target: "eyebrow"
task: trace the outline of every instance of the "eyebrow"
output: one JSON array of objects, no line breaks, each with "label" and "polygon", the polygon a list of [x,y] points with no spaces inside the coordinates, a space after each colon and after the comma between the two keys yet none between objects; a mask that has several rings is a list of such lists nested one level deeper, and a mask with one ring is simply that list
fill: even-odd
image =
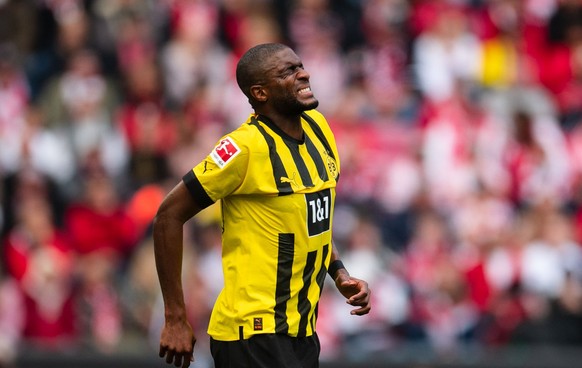
[{"label": "eyebrow", "polygon": [[294,62],[289,61],[285,62],[280,65],[280,69],[278,66],[277,70],[284,71],[290,67],[301,66],[304,64],[299,60]]}]

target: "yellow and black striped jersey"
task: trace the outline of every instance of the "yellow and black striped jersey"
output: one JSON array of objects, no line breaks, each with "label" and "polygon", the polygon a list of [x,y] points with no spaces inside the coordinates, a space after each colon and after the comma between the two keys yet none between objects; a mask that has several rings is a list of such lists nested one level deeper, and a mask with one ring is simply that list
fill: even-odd
[{"label": "yellow and black striped jersey", "polygon": [[281,333],[293,336],[311,336],[315,329],[316,311],[331,255],[332,239],[331,233],[336,184],[339,177],[340,167],[335,139],[324,117],[318,111],[312,110],[302,114],[303,140],[299,141],[287,135],[264,116],[254,114],[236,130],[222,138],[210,154],[184,177],[184,181],[199,204],[206,205],[221,199],[223,226],[223,269],[225,284],[215,304],[207,332],[216,340],[231,341],[262,333]]}]

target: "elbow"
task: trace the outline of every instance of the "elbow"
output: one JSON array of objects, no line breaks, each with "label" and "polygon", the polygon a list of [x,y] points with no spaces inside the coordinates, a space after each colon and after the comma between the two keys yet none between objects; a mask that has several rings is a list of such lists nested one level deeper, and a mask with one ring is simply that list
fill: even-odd
[{"label": "elbow", "polygon": [[162,203],[155,215],[152,222],[152,229],[154,233],[159,232],[164,228],[168,226],[169,223],[171,223],[172,215],[167,206]]},{"label": "elbow", "polygon": [[179,184],[176,188],[171,191],[161,203],[154,217],[152,225],[154,232],[162,230],[167,227],[178,227],[183,225],[200,210],[199,208],[183,184]]},{"label": "elbow", "polygon": [[156,230],[160,228],[160,227],[163,222],[163,214],[162,214],[158,211],[153,219],[152,224],[152,228],[155,233],[156,231]]},{"label": "elbow", "polygon": [[173,227],[180,227],[184,225],[188,220],[192,216],[188,216],[184,208],[179,205],[168,202],[162,202],[155,215],[153,219],[152,226],[154,233],[159,232],[166,228]]},{"label": "elbow", "polygon": [[153,219],[152,224],[152,235],[154,236],[154,240],[156,239],[156,235],[160,234],[162,231],[163,226],[164,228],[164,216],[158,211]]}]

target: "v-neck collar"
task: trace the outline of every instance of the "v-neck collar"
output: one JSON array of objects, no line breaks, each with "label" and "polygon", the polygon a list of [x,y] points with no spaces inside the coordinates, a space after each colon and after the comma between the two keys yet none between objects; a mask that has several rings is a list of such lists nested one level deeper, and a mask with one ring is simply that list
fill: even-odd
[{"label": "v-neck collar", "polygon": [[293,143],[300,145],[305,143],[305,133],[303,130],[303,139],[297,139],[291,136],[285,132],[269,118],[264,115],[258,114],[257,113],[256,118],[264,123],[271,129],[279,135],[285,140],[290,141]]}]

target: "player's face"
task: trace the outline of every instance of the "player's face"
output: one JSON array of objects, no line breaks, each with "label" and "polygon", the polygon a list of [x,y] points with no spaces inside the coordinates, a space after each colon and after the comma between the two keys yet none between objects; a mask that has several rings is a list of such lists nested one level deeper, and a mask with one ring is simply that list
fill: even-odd
[{"label": "player's face", "polygon": [[268,73],[270,80],[268,84],[270,93],[269,101],[274,108],[285,114],[299,114],[304,111],[313,109],[317,107],[319,103],[311,90],[309,81],[310,75],[304,69],[300,58],[290,49],[288,48],[280,51],[271,58]]}]

